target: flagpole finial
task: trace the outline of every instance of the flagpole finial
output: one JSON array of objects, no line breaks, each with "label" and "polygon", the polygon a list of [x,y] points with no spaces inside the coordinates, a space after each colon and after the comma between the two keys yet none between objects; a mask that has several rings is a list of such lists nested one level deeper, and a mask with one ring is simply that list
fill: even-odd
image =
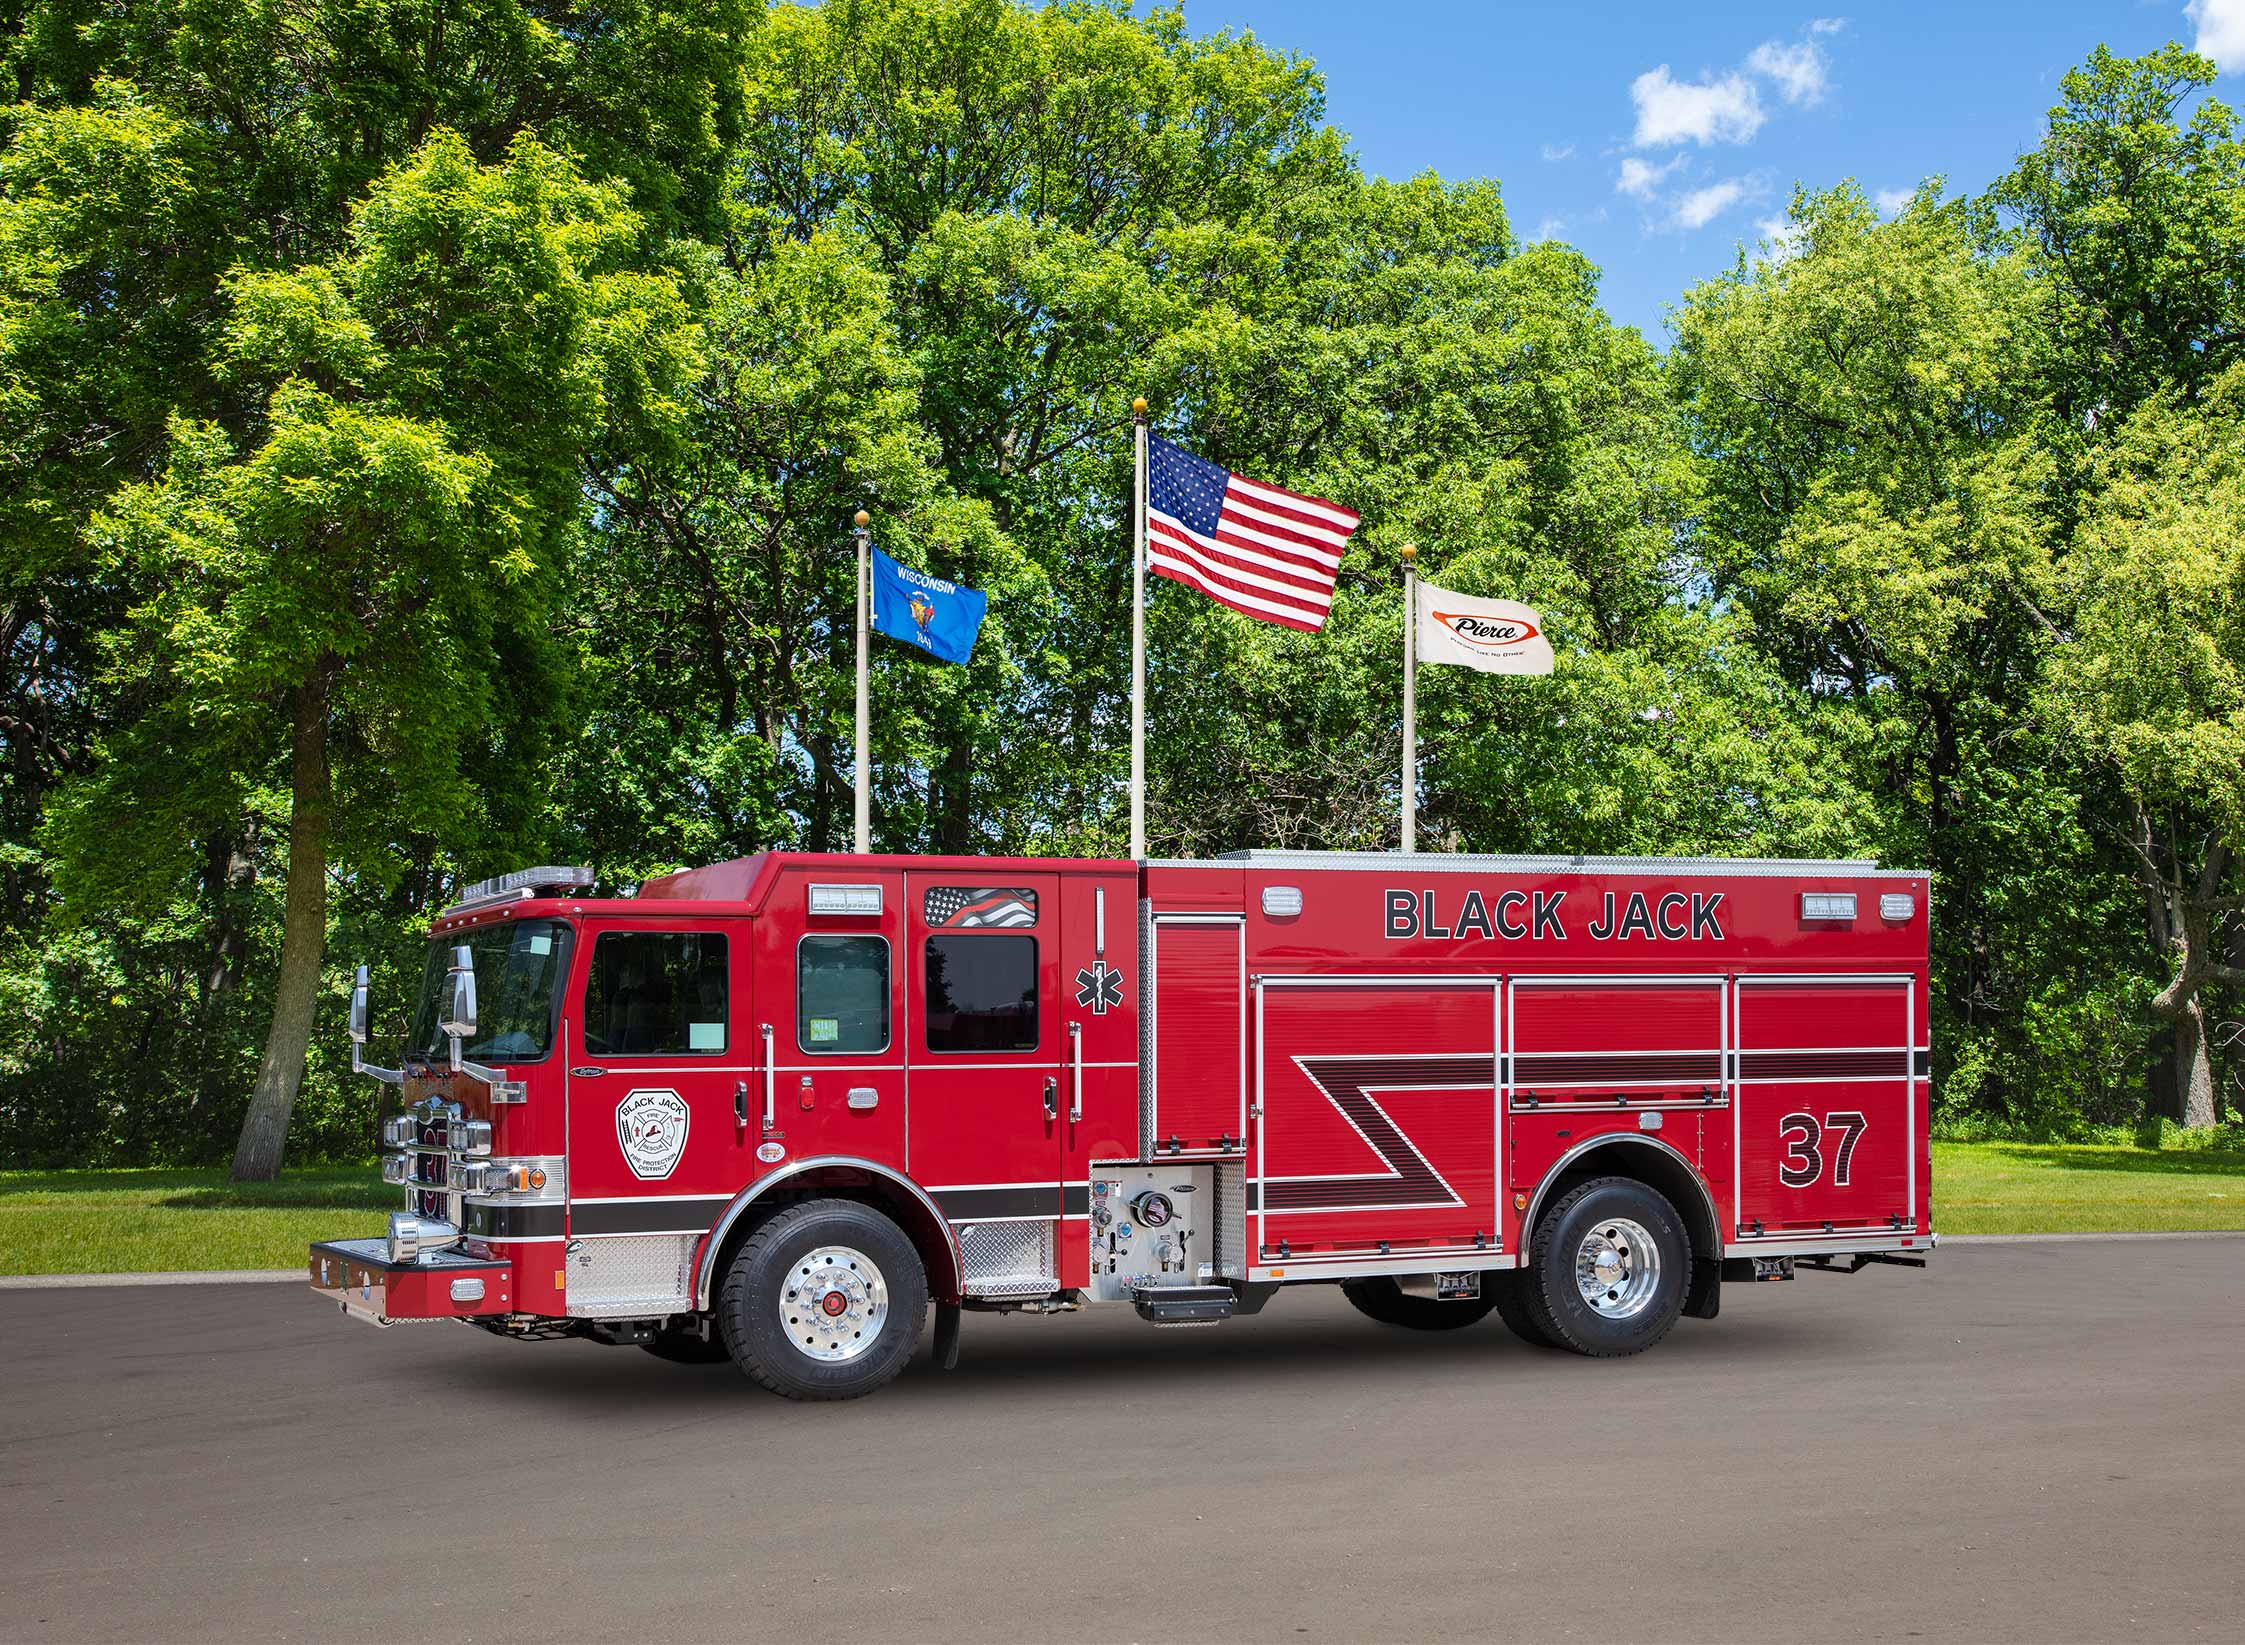
[{"label": "flagpole finial", "polygon": [[1408,567],[1414,559],[1417,552],[1415,544],[1406,542],[1399,547],[1398,552],[1399,557]]},{"label": "flagpole finial", "polygon": [[1148,402],[1144,397],[1134,398],[1132,405],[1133,416],[1140,420],[1144,419],[1148,410]]},{"label": "flagpole finial", "polygon": [[862,530],[868,526],[870,517],[867,511],[860,509],[854,514],[853,521],[855,528]]}]

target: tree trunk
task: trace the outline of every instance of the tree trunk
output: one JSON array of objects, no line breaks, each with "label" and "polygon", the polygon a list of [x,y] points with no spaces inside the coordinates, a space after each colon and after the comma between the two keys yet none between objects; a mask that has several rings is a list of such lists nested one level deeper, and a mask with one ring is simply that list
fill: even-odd
[{"label": "tree trunk", "polygon": [[2214,1086],[2202,999],[2193,995],[2175,1021],[2174,1072],[2180,1123],[2187,1128],[2202,1128],[2214,1126],[2219,1119],[2214,1096]]},{"label": "tree trunk", "polygon": [[273,1017],[233,1164],[233,1181],[272,1181],[281,1167],[290,1116],[301,1082],[316,1009],[324,955],[327,848],[332,792],[327,746],[328,675],[325,667],[295,695],[292,755],[292,797],[283,938]]}]

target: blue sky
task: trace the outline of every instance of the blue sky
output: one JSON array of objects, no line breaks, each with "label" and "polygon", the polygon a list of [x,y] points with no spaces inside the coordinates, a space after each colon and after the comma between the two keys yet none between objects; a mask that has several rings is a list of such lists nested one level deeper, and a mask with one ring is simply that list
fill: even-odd
[{"label": "blue sky", "polygon": [[1349,133],[1368,171],[1398,177],[1431,168],[1445,176],[1499,179],[1517,234],[1564,238],[1602,266],[1607,309],[1665,347],[1664,312],[1690,284],[1729,265],[1739,242],[1760,239],[1798,181],[1823,187],[1852,176],[1871,194],[1906,195],[1925,175],[1945,174],[1951,192],[1980,190],[2037,139],[2061,77],[2100,43],[2132,56],[2173,38],[2207,51],[2226,69],[2213,94],[2245,105],[2245,0],[2038,0],[1894,0],[1876,7],[1821,0],[1797,4],[1469,4],[1448,0],[1185,0],[1194,32],[1249,28],[1268,45],[1313,57],[1326,79],[1329,119]]}]

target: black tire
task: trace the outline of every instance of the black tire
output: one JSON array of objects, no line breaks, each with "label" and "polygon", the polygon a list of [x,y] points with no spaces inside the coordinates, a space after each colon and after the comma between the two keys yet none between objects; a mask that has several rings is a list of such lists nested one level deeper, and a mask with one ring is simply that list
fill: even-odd
[{"label": "black tire", "polygon": [[[926,1319],[929,1297],[924,1266],[911,1240],[883,1213],[852,1200],[820,1199],[789,1206],[760,1225],[736,1252],[718,1296],[717,1319],[726,1348],[744,1374],[769,1390],[801,1401],[862,1398],[893,1379],[913,1355]],[[857,1305],[845,1296],[841,1313],[831,1313],[805,1295],[800,1316],[784,1314],[782,1305],[795,1295],[788,1286],[810,1272],[803,1262],[829,1247],[856,1252],[876,1269],[887,1300],[868,1342],[840,1336],[858,1316],[848,1311]],[[837,1286],[850,1283],[852,1263],[829,1268]],[[830,1342],[835,1357],[824,1357],[813,1341]]]},{"label": "black tire", "polygon": [[[1690,1285],[1693,1254],[1684,1222],[1665,1197],[1636,1180],[1608,1176],[1585,1182],[1566,1194],[1539,1222],[1530,1245],[1530,1262],[1523,1274],[1522,1296],[1529,1322],[1555,1346],[1590,1357],[1619,1357],[1644,1351],[1666,1334],[1678,1318]],[[1614,1231],[1625,1221],[1644,1231],[1658,1260],[1658,1272],[1646,1282],[1646,1296],[1623,1317],[1601,1313],[1586,1297],[1576,1278],[1577,1258],[1588,1242]],[[1618,1284],[1610,1295],[1626,1297],[1627,1284]]]},{"label": "black tire", "polygon": [[662,1329],[652,1339],[640,1345],[644,1351],[655,1357],[675,1364],[696,1365],[722,1363],[731,1357],[721,1337],[714,1329],[707,1337],[685,1326]]},{"label": "black tire", "polygon": [[1485,1285],[1482,1298],[1470,1301],[1444,1301],[1404,1293],[1396,1280],[1386,1275],[1342,1282],[1341,1290],[1358,1310],[1379,1323],[1420,1331],[1450,1330],[1470,1325],[1484,1318],[1497,1303]]},{"label": "black tire", "polygon": [[1504,1324],[1517,1338],[1534,1347],[1552,1349],[1560,1346],[1537,1325],[1529,1307],[1527,1277],[1523,1271],[1497,1272],[1485,1276],[1485,1285],[1493,1288],[1495,1310]]}]

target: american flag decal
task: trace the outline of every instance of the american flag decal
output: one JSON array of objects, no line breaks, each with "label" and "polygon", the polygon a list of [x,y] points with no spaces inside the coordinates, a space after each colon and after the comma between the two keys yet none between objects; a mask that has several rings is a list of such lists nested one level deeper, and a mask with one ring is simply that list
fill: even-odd
[{"label": "american flag decal", "polygon": [[1146,565],[1156,574],[1185,584],[1247,615],[1314,633],[1322,628],[1330,608],[1342,555],[1360,517],[1351,509],[1238,475],[1152,435],[1148,438]]},{"label": "american flag decal", "polygon": [[928,889],[923,900],[924,921],[930,928],[1031,928],[1037,923],[1037,899],[1035,891],[1024,888],[979,888],[943,886]]}]

